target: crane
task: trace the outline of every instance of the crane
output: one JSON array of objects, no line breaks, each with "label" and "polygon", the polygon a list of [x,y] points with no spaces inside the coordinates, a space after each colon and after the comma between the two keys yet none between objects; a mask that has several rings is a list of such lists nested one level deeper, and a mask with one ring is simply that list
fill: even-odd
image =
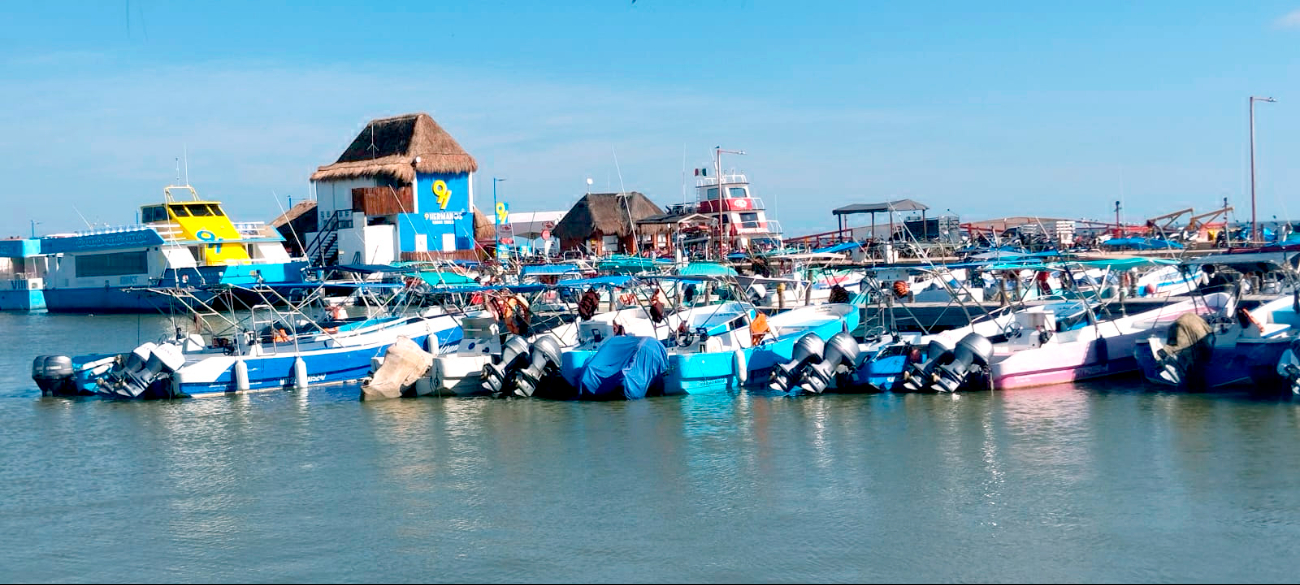
[{"label": "crane", "polygon": [[1170,230],[1175,222],[1184,215],[1195,214],[1194,208],[1188,208],[1152,218],[1146,220],[1146,226],[1157,234],[1161,235]]},{"label": "crane", "polygon": [[1216,221],[1221,214],[1226,222],[1227,214],[1235,210],[1232,206],[1226,206],[1222,208],[1211,212],[1195,215],[1190,218],[1187,230],[1190,232],[1196,232],[1206,224]]}]

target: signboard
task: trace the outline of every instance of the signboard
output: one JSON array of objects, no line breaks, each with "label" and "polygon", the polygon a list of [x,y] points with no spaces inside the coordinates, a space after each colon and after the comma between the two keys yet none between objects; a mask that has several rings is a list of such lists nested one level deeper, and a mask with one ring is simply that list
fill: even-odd
[{"label": "signboard", "polygon": [[[418,173],[416,182],[418,190],[416,201],[419,213],[403,214],[397,222],[401,252],[415,252],[419,248],[416,235],[425,236],[424,240],[429,243],[442,243],[442,251],[469,250],[474,248],[474,216],[471,209],[468,174]],[[446,245],[449,241],[454,243],[454,248],[448,249]]]},{"label": "signboard", "polygon": [[548,229],[544,229],[541,233],[541,238],[545,240],[549,240],[551,237],[551,232],[549,228]]},{"label": "signboard", "polygon": [[496,225],[509,225],[509,219],[508,204],[504,202],[498,202],[496,205]]}]

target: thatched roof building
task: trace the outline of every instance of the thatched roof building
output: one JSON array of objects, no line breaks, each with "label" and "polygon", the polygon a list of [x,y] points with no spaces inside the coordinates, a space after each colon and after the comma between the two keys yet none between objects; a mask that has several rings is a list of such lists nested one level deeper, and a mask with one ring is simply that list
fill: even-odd
[{"label": "thatched roof building", "polygon": [[[335,163],[320,167],[311,177],[312,181],[342,180],[366,177],[385,177],[402,184],[409,184],[417,171],[421,173],[467,173],[477,171],[477,163],[452,137],[427,114],[420,113],[373,120],[362,130]],[[421,160],[413,165],[417,157]]]},{"label": "thatched roof building", "polygon": [[[628,193],[597,193],[587,194],[573,206],[554,228],[553,233],[560,241],[562,250],[581,248],[590,241],[595,243],[593,252],[598,253],[609,251],[635,252],[635,244],[633,240],[633,226],[635,222],[645,218],[664,214],[664,209],[650,201],[644,194],[635,191]],[[609,235],[617,238],[619,250],[606,250],[605,239]]]}]

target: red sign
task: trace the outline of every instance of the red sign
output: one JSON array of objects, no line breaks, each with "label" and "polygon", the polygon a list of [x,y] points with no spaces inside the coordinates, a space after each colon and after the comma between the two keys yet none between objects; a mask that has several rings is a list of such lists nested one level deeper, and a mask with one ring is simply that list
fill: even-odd
[{"label": "red sign", "polygon": [[551,232],[549,228],[547,229],[543,229],[541,233],[541,238],[544,239],[550,239],[551,235]]},{"label": "red sign", "polygon": [[731,200],[731,207],[738,209],[748,209],[750,205],[748,200],[743,198],[739,198]]}]

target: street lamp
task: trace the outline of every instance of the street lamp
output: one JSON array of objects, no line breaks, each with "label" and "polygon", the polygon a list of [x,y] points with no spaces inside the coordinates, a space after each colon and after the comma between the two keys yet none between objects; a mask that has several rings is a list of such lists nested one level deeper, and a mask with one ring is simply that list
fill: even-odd
[{"label": "street lamp", "polygon": [[1250,169],[1251,191],[1251,241],[1257,241],[1258,235],[1257,231],[1258,227],[1256,213],[1256,190],[1255,167],[1255,142],[1254,103],[1260,101],[1272,103],[1277,101],[1271,97],[1262,97],[1250,96],[1249,102],[1250,146]]}]

